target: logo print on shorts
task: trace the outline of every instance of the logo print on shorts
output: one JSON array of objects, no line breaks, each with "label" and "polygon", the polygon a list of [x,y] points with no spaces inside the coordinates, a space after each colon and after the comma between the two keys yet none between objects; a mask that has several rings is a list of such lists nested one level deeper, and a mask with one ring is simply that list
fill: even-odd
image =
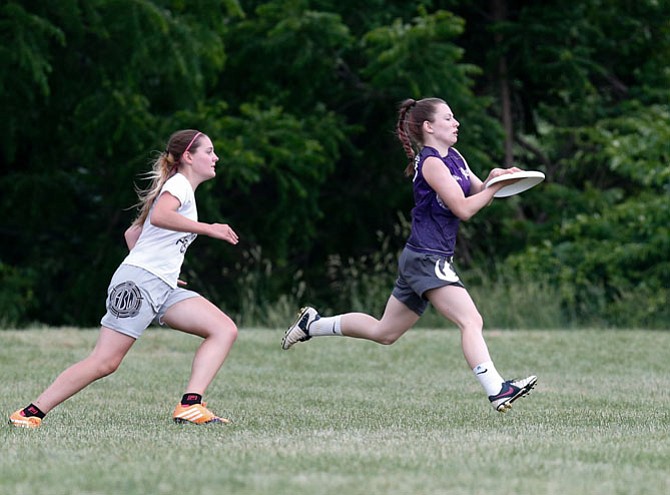
[{"label": "logo print on shorts", "polygon": [[131,318],[138,315],[142,304],[142,297],[139,289],[135,283],[131,281],[127,281],[117,285],[113,288],[109,297],[108,309],[111,314],[118,318]]},{"label": "logo print on shorts", "polygon": [[450,263],[446,260],[443,261],[443,269],[440,265],[440,260],[437,260],[435,266],[435,272],[436,276],[440,279],[451,283],[455,283],[459,281],[459,277],[458,276],[453,269]]}]

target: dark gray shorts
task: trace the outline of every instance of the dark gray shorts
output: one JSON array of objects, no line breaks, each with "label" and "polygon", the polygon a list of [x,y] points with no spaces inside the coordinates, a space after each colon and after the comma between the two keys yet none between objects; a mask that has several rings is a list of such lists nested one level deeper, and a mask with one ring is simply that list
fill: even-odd
[{"label": "dark gray shorts", "polygon": [[175,304],[183,300],[194,297],[199,297],[199,293],[181,288],[173,288],[155,275],[141,268],[123,264],[121,264],[114,274],[108,288],[108,294],[106,303],[107,311],[101,320],[101,325],[136,339],[153,323],[164,325],[162,319],[168,309]]},{"label": "dark gray shorts", "polygon": [[464,286],[452,265],[453,258],[433,254],[419,253],[406,248],[401,253],[398,263],[398,275],[392,295],[420,316],[425,310],[428,304],[425,294],[429,290],[449,285]]}]

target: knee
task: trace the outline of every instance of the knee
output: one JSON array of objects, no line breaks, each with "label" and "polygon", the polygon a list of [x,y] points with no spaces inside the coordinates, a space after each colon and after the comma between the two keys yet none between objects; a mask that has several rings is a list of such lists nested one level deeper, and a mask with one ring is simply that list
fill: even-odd
[{"label": "knee", "polygon": [[375,340],[376,343],[387,346],[393,344],[400,339],[400,335],[395,334],[383,333],[382,334],[378,334]]},{"label": "knee", "polygon": [[238,333],[238,329],[237,325],[233,322],[231,321],[229,325],[227,326],[226,331],[230,337],[233,342],[237,339]]},{"label": "knee", "polygon": [[223,340],[230,342],[235,342],[237,338],[238,334],[238,328],[236,324],[229,317],[225,316],[225,318],[216,325],[217,331],[213,333]]},{"label": "knee", "polygon": [[459,323],[460,328],[462,333],[474,333],[481,334],[483,331],[483,326],[484,324],[482,316],[478,313],[475,315],[473,315],[469,318]]},{"label": "knee", "polygon": [[384,336],[376,340],[377,343],[386,346],[394,344],[398,339],[398,338],[386,336]]},{"label": "knee", "polygon": [[117,371],[120,365],[121,360],[115,359],[106,359],[102,360],[96,360],[95,364],[95,368],[96,374],[98,378],[102,378],[112,374]]}]

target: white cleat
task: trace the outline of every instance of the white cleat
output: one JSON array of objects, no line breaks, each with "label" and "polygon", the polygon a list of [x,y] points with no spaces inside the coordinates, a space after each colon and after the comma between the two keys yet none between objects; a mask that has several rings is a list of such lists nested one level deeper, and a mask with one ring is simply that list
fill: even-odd
[{"label": "white cleat", "polygon": [[496,396],[489,396],[489,399],[495,409],[500,412],[504,413],[511,409],[514,401],[529,394],[532,389],[537,385],[537,376],[530,376],[526,378],[518,380],[509,380],[503,383],[501,391]]},{"label": "white cleat", "polygon": [[308,307],[303,307],[299,312],[297,318],[287,330],[283,336],[281,345],[283,350],[287,350],[298,342],[303,342],[308,340],[312,337],[309,334],[309,327],[312,323],[320,318],[319,314],[314,308]]}]

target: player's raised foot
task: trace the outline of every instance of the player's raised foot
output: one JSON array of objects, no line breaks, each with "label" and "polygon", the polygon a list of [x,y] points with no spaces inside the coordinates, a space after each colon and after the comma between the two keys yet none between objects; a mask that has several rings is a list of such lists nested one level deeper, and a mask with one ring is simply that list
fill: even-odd
[{"label": "player's raised foot", "polygon": [[286,331],[281,342],[282,349],[287,350],[297,342],[303,342],[308,340],[312,337],[309,334],[309,327],[312,323],[320,318],[319,314],[314,308],[308,307],[302,307],[296,319]]},{"label": "player's raised foot", "polygon": [[25,416],[22,408],[12,414],[9,419],[8,423],[16,427],[29,428],[33,429],[40,427],[42,421],[39,417],[33,416]]},{"label": "player's raised foot", "polygon": [[231,423],[229,419],[218,417],[206,408],[206,403],[200,404],[186,405],[178,404],[173,413],[173,420],[178,424],[184,424],[189,423],[201,425],[201,424],[220,423],[226,424]]},{"label": "player's raised foot", "polygon": [[530,376],[526,378],[518,380],[509,380],[503,383],[502,390],[496,395],[488,397],[494,409],[500,412],[507,412],[512,407],[512,403],[518,399],[527,395],[534,388],[537,383],[537,376]]}]

